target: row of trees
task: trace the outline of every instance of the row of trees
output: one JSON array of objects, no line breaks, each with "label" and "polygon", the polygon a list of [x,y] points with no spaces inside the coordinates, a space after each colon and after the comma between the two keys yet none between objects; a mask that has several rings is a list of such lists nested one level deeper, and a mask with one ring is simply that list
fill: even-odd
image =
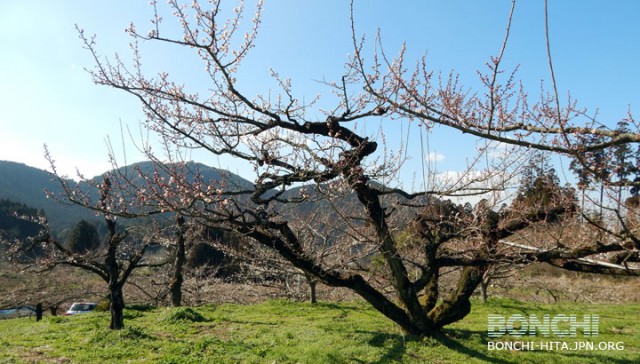
[{"label": "row of trees", "polygon": [[[455,74],[436,78],[423,58],[411,65],[404,48],[395,58],[389,58],[381,41],[373,48],[357,34],[355,10],[351,13],[353,50],[342,75],[336,75],[336,82],[323,85],[336,97],[326,101],[334,106],[321,108],[303,101],[288,79],[272,74],[281,89],[256,95],[245,93],[237,80],[242,77],[242,62],[252,49],[259,30],[262,3],[257,4],[257,16],[244,28],[242,22],[243,6],[225,20],[220,0],[206,5],[196,1],[188,7],[172,0],[168,3],[178,21],[181,34],[164,28],[161,16],[152,17],[152,31],[139,33],[133,25],[129,30],[134,50],[130,64],[120,55],[109,60],[97,51],[94,39],[79,29],[80,36],[96,65],[91,72],[94,82],[128,93],[139,100],[146,116],[143,125],[165,142],[166,155],[156,155],[153,148],[145,148],[148,159],[156,162],[156,173],[139,174],[136,180],[117,172],[95,188],[101,192],[98,202],[85,192],[65,184],[65,199],[102,213],[110,230],[107,258],[82,267],[102,276],[111,288],[113,328],[121,328],[121,287],[133,268],[139,264],[144,249],[128,255],[127,264],[119,265],[117,249],[127,237],[115,230],[116,219],[173,212],[197,225],[214,227],[241,237],[237,250],[257,260],[268,253],[326,285],[352,290],[409,334],[436,336],[442,327],[465,317],[470,311],[470,298],[488,272],[498,264],[522,265],[541,261],[569,270],[638,275],[638,270],[597,265],[584,258],[609,254],[624,255],[626,263],[636,262],[640,239],[628,224],[624,203],[610,208],[619,223],[614,228],[600,220],[588,219],[577,245],[566,242],[576,234],[556,235],[550,246],[532,250],[510,249],[501,242],[525,234],[531,228],[552,231],[550,222],[562,220],[575,213],[575,193],[559,187],[546,166],[526,181],[528,187],[515,198],[513,208],[495,212],[497,200],[485,199],[469,210],[444,198],[498,193],[524,169],[530,149],[548,152],[571,159],[574,170],[581,171],[581,181],[601,185],[604,192],[614,186],[631,185],[626,167],[614,169],[614,158],[594,163],[600,154],[609,155],[640,142],[638,126],[628,117],[629,131],[605,129],[572,102],[563,105],[555,90],[535,101],[519,87],[514,75],[502,69],[502,56],[508,44],[508,29],[500,55],[492,57],[480,73],[481,89],[470,93]],[[485,144],[470,158],[469,167],[454,178],[440,179],[426,190],[416,191],[378,183],[395,179],[407,154],[389,154],[383,137],[357,126],[374,118],[388,124],[404,118],[428,134],[437,126],[459,131]],[[165,72],[155,75],[142,68],[145,42],[193,51],[203,63],[201,78],[211,81],[203,94]],[[196,171],[187,171],[184,163],[171,163],[181,151],[200,149],[214,157],[222,155],[252,166],[255,173],[252,186],[241,186],[218,180],[206,180]],[[454,289],[445,293],[441,286],[442,272],[453,269],[459,272]],[[301,208],[319,202],[333,209],[329,220]],[[491,145],[506,146],[506,153],[495,159]],[[397,233],[412,225],[411,240]],[[53,240],[44,241],[64,252]]]},{"label": "row of trees", "polygon": [[[604,203],[605,191],[607,187],[615,186],[617,190],[616,197],[618,210],[623,200],[623,192],[626,188],[632,196],[637,196],[640,190],[637,185],[640,180],[640,148],[626,143],[607,148],[581,153],[570,162],[570,168],[576,176],[578,181],[577,185],[582,194],[583,208],[587,190],[596,188],[599,192],[598,204],[603,207]],[[631,115],[629,117],[618,122],[613,132],[622,135],[632,134],[632,127],[636,125]],[[583,145],[605,143],[605,138],[599,135],[584,136]],[[606,130],[605,126],[600,126],[601,130]]]},{"label": "row of trees", "polygon": [[[82,219],[74,228],[58,237],[51,233],[44,213],[21,204],[3,200],[3,212],[13,219],[0,225],[0,245],[9,259],[0,263],[10,262],[20,271],[19,275],[2,283],[0,307],[34,307],[39,321],[44,310],[50,309],[55,316],[60,305],[89,296],[104,299],[104,289],[99,289],[93,280],[84,275],[69,275],[67,270],[56,269],[66,266],[94,274],[105,283],[112,316],[110,327],[116,329],[123,328],[124,288],[128,283],[154,304],[166,302],[174,306],[182,306],[185,277],[197,276],[201,279],[212,279],[219,278],[240,283],[249,281],[260,284],[281,282],[280,272],[285,274],[291,269],[278,259],[262,257],[254,251],[241,246],[237,238],[216,228],[193,225],[178,214],[173,222],[167,220],[167,213],[155,219],[144,218],[132,212],[125,220],[125,224],[116,224],[118,217],[114,215],[104,214],[104,219],[106,234],[99,234],[97,226]],[[107,176],[101,186],[103,193],[100,201],[106,200],[111,190],[111,180]],[[11,233],[25,224],[32,228],[19,237],[12,237]],[[148,272],[131,280],[135,270],[146,267]],[[84,189],[89,196],[93,194],[92,189]],[[248,272],[248,266],[260,272]]]},{"label": "row of trees", "polygon": [[14,202],[6,199],[0,199],[0,239],[8,241],[19,240],[23,240],[26,238],[37,234],[40,227],[38,223],[33,221],[39,216],[43,215],[44,213],[34,208],[29,207],[23,204]]},{"label": "row of trees", "polygon": [[[124,301],[123,289],[135,268],[171,265],[170,273],[165,282],[166,290],[161,288],[155,298],[156,302],[168,293],[171,305],[180,306],[186,265],[191,269],[202,264],[212,263],[220,267],[228,255],[238,258],[234,268],[223,270],[225,277],[243,270],[236,279],[257,282],[264,279],[280,281],[293,274],[303,276],[310,290],[311,301],[315,303],[318,278],[307,272],[296,270],[290,263],[249,241],[234,238],[210,227],[202,229],[192,226],[188,235],[185,219],[179,214],[174,223],[145,229],[142,236],[138,231],[141,225],[135,225],[116,231],[116,216],[106,215],[107,234],[104,244],[100,242],[98,231],[95,226],[82,220],[68,233],[64,243],[60,243],[48,232],[46,224],[38,225],[43,231],[32,237],[32,245],[16,245],[13,252],[24,257],[20,263],[34,265],[37,271],[48,272],[61,265],[76,267],[95,274],[107,283],[112,312],[112,328],[122,328]],[[528,165],[512,207],[504,207],[499,213],[492,210],[485,199],[474,208],[468,202],[463,206],[446,201],[432,200],[416,218],[407,213],[406,242],[401,244],[408,255],[420,255],[415,249],[422,239],[435,240],[447,240],[467,229],[470,235],[461,240],[474,239],[471,226],[489,230],[496,229],[500,222],[513,217],[512,210],[554,210],[561,200],[568,211],[575,211],[573,189],[559,187],[559,180],[543,155],[537,155]],[[315,213],[306,220],[304,227],[298,226],[300,235],[306,240],[308,248],[325,257],[336,256],[342,259],[351,259],[351,263],[366,264],[361,258],[376,254],[373,258],[384,258],[371,249],[357,253],[335,250],[334,244],[341,243],[337,235],[345,231],[343,226],[337,233],[329,230],[331,209],[317,212],[322,201],[314,201]],[[25,293],[30,290],[40,291],[38,284],[24,282],[28,285],[17,293],[24,299],[51,302],[46,305],[54,310],[64,301],[83,293],[77,290],[81,282],[76,282],[76,293],[59,286],[62,294],[45,291],[48,296],[37,298]],[[145,253],[153,245],[168,247],[172,254],[152,263]],[[498,277],[499,264],[493,264],[484,271],[481,283],[485,289],[490,280]],[[113,189],[111,179],[107,177],[101,186],[103,193],[100,201],[107,200]],[[442,224],[456,224],[455,230],[448,227],[443,230]],[[128,218],[140,217],[140,213],[129,213]],[[50,299],[57,296],[64,297],[63,301]],[[385,281],[390,276],[387,271],[382,276]],[[356,201],[342,201],[346,206]],[[203,241],[214,243],[219,250]],[[192,253],[187,261],[187,250]],[[29,221],[37,221],[34,215]],[[126,183],[137,183],[126,179]],[[25,252],[39,252],[34,255]],[[93,194],[85,189],[87,195]],[[353,200],[353,195],[346,198]]]}]

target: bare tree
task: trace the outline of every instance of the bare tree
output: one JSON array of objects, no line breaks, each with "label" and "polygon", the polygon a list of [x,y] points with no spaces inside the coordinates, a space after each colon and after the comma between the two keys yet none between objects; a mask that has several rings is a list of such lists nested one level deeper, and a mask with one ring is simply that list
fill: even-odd
[{"label": "bare tree", "polygon": [[41,266],[35,266],[13,262],[11,269],[15,274],[9,273],[9,266],[3,268],[4,272],[0,278],[0,307],[5,308],[19,307],[23,306],[34,307],[39,304],[42,310],[49,310],[50,314],[56,316],[63,305],[73,301],[104,296],[104,292],[95,281],[88,280],[76,275],[68,268],[61,268],[43,271]]},{"label": "bare tree", "polygon": [[[256,15],[248,27],[242,28],[243,6],[224,22],[219,0],[206,7],[196,0],[189,8],[173,0],[168,2],[182,28],[180,37],[164,29],[154,1],[153,29],[142,34],[132,25],[127,32],[132,36],[133,61],[129,66],[120,55],[109,61],[97,52],[94,39],[79,29],[80,38],[94,58],[95,67],[91,73],[95,83],[119,89],[139,99],[146,114],[145,126],[164,139],[168,159],[179,150],[197,148],[215,155],[225,155],[253,166],[256,175],[250,188],[186,177],[179,167],[157,164],[167,175],[141,176],[146,184],[135,192],[136,203],[154,211],[175,211],[202,223],[235,232],[277,253],[295,267],[329,285],[351,289],[410,334],[435,335],[444,326],[465,317],[471,308],[469,299],[489,267],[496,261],[523,265],[537,260],[572,270],[607,272],[615,271],[580,259],[607,252],[625,252],[638,246],[638,240],[628,232],[607,231],[606,238],[577,248],[557,248],[522,252],[498,249],[500,241],[532,226],[557,218],[568,211],[565,204],[498,217],[492,208],[495,201],[482,201],[471,214],[455,203],[442,201],[443,196],[458,197],[501,191],[520,166],[527,147],[566,155],[585,165],[582,154],[640,141],[638,132],[621,133],[593,127],[597,122],[571,100],[562,108],[556,91],[536,102],[520,89],[513,73],[505,75],[500,62],[508,41],[509,25],[500,55],[492,57],[481,77],[484,90],[470,94],[455,74],[439,79],[427,68],[424,59],[409,67],[404,48],[393,60],[385,54],[380,39],[377,53],[365,53],[365,44],[357,35],[354,13],[352,17],[354,53],[343,76],[325,85],[337,96],[333,109],[320,110],[314,102],[302,102],[295,94],[291,81],[271,73],[280,87],[280,93],[266,92],[253,97],[242,91],[237,81],[242,62],[255,43],[263,4],[258,3]],[[434,179],[429,187],[417,192],[382,184],[397,174],[406,155],[389,151],[384,144],[384,136],[359,128],[357,123],[383,117],[389,120],[406,117],[427,132],[437,125],[463,132],[486,143],[471,159],[466,172],[450,179]],[[324,261],[305,245],[303,231],[283,213],[288,207],[314,200],[332,200],[335,195],[350,196],[353,208],[332,205],[335,219],[354,237],[335,244],[348,244],[359,257]],[[210,81],[206,95],[192,90],[166,72],[151,76],[143,67],[140,42],[150,42],[194,51],[204,64],[204,77]],[[406,210],[413,212],[417,241],[413,246],[401,246],[396,233],[408,222],[398,216]],[[461,271],[455,288],[443,298],[439,289],[440,271],[455,266]],[[510,148],[503,158],[490,158],[491,142]],[[166,159],[145,148],[150,159],[159,162]],[[583,144],[585,136],[598,136],[598,142]],[[317,191],[311,195],[302,185]],[[376,265],[372,253],[383,265]]]},{"label": "bare tree", "polygon": [[[77,187],[72,190],[67,181],[59,179],[66,192],[65,197],[88,208],[92,208],[103,213],[108,233],[106,240],[101,249],[97,249],[82,253],[72,251],[56,240],[48,230],[45,221],[42,235],[34,238],[33,243],[41,246],[40,250],[42,253],[36,257],[35,266],[51,270],[57,266],[69,266],[79,268],[97,275],[107,284],[109,296],[111,317],[110,328],[118,330],[124,328],[124,321],[123,310],[125,306],[123,291],[124,286],[134,270],[141,267],[162,265],[167,262],[151,264],[143,261],[146,250],[155,243],[152,239],[147,239],[136,245],[126,239],[131,238],[126,230],[117,230],[116,217],[108,212],[112,210],[112,185],[109,178],[105,177],[101,185],[97,186],[100,195],[97,206],[89,206],[89,197],[91,191],[84,191]],[[77,200],[70,197],[76,196]]]}]

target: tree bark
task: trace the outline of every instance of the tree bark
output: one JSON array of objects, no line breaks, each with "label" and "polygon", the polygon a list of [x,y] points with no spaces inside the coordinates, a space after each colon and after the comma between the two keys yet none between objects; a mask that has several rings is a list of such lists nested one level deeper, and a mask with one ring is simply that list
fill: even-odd
[{"label": "tree bark", "polygon": [[112,286],[111,281],[109,285],[111,298],[110,307],[111,318],[110,325],[110,329],[117,330],[124,328],[124,323],[123,310],[125,305],[121,285],[116,282]]},{"label": "tree bark", "polygon": [[183,273],[184,265],[186,261],[185,242],[185,222],[183,217],[177,216],[176,222],[178,227],[177,236],[177,242],[176,253],[174,263],[174,267],[173,276],[170,287],[171,299],[172,306],[177,307],[181,306],[182,302],[182,285],[184,280]]},{"label": "tree bark", "polygon": [[429,315],[438,327],[443,327],[452,323],[460,320],[469,314],[471,308],[470,297],[482,279],[483,267],[465,267],[462,272],[455,291],[449,297],[445,298],[443,302],[432,310]]},{"label": "tree bark", "polygon": [[122,286],[120,282],[120,268],[117,259],[117,247],[121,240],[116,233],[114,220],[109,219],[105,219],[110,235],[109,244],[105,261],[109,279],[108,284],[110,296],[110,310],[111,316],[110,329],[120,330],[124,327],[123,318],[124,300],[122,290]]}]

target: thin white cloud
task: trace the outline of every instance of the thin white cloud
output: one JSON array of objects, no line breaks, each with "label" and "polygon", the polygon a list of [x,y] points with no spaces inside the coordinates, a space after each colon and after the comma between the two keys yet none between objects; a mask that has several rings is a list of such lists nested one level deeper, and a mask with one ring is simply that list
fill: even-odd
[{"label": "thin white cloud", "polygon": [[428,154],[427,159],[430,161],[435,161],[437,162],[442,161],[446,159],[446,156],[443,154],[435,152],[432,152]]}]

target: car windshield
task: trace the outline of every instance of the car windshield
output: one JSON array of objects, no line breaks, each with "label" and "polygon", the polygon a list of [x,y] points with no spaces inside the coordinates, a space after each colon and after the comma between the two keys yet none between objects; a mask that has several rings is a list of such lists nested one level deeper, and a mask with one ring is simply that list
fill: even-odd
[{"label": "car windshield", "polygon": [[91,304],[78,304],[76,303],[71,306],[70,310],[77,311],[89,311],[94,309],[95,305]]}]

